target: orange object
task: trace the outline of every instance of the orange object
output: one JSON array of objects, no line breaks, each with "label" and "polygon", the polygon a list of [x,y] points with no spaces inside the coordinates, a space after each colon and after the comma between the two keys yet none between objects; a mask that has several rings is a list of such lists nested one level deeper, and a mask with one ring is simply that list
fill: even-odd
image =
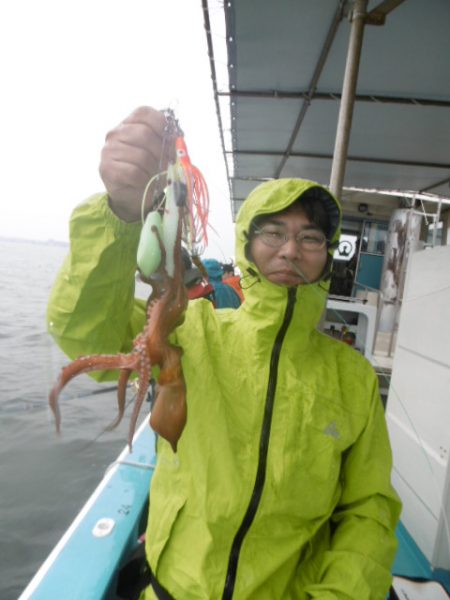
[{"label": "orange object", "polygon": [[234,276],[228,277],[224,279],[223,278],[223,282],[233,288],[239,296],[242,302],[244,301],[244,297],[242,289],[240,285],[240,276],[236,275]]},{"label": "orange object", "polygon": [[206,182],[201,172],[191,161],[183,137],[180,136],[176,138],[175,144],[177,159],[183,170],[187,189],[187,205],[188,203],[189,233],[186,242],[188,246],[193,254],[201,254],[198,250],[198,246],[207,245],[208,241],[207,234],[207,225],[209,210],[209,194]]}]

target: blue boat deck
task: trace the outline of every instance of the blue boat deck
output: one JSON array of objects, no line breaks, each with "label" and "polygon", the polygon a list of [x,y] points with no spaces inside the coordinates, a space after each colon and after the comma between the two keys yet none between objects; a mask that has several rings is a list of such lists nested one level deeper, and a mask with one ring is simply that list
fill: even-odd
[{"label": "blue boat deck", "polygon": [[397,537],[399,541],[399,546],[393,568],[393,574],[395,575],[418,579],[423,579],[437,581],[445,587],[448,593],[450,593],[450,571],[439,569],[433,570],[425,557],[402,523],[400,523],[397,529]]},{"label": "blue boat deck", "polygon": [[155,437],[146,419],[135,435],[132,454],[126,448],[107,472],[104,478],[52,552],[21,595],[19,600],[52,600],[64,596],[65,600],[96,600],[113,597],[118,572],[136,547],[139,534],[145,526],[149,488],[155,463]]}]

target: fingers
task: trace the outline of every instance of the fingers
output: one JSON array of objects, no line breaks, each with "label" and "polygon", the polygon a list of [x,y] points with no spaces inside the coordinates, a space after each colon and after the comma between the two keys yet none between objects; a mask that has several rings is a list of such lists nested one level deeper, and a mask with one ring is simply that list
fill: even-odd
[{"label": "fingers", "polygon": [[112,184],[116,185],[120,183],[128,187],[139,189],[155,174],[164,168],[162,164],[160,168],[160,157],[158,153],[158,146],[150,140],[146,147],[144,141],[140,141],[139,132],[134,131],[127,135],[124,127],[122,131],[124,135],[111,132],[102,151],[100,168],[102,178],[107,186],[108,191]]},{"label": "fingers", "polygon": [[109,196],[111,207],[117,215],[125,220],[138,220],[143,191],[149,180],[157,174],[166,171],[169,160],[173,160],[175,153],[173,140],[169,139],[166,132],[166,120],[164,114],[157,110],[150,107],[140,107],[135,110],[117,126],[107,133],[104,146],[102,150],[99,171]]},{"label": "fingers", "polygon": [[122,132],[126,142],[132,136],[135,143],[147,149],[167,165],[167,161],[175,159],[175,150],[173,140],[168,138],[166,128],[167,124],[165,115],[160,111],[147,106],[136,108],[121,124]]}]

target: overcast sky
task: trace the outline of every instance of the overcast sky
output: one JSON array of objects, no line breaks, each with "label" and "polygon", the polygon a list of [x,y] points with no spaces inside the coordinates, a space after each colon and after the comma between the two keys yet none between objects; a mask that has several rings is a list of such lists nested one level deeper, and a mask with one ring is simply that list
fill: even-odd
[{"label": "overcast sky", "polygon": [[159,108],[171,106],[179,118],[193,162],[203,171],[209,185],[212,200],[211,223],[220,234],[220,239],[212,232],[208,255],[226,259],[234,254],[231,212],[213,95],[200,0],[24,0],[20,2],[3,2],[0,9],[1,94],[0,99],[2,122],[0,141],[1,165],[0,236],[68,241],[68,219],[73,208],[92,193],[104,189],[98,173],[99,156],[106,132],[117,124],[137,106],[146,104]]}]

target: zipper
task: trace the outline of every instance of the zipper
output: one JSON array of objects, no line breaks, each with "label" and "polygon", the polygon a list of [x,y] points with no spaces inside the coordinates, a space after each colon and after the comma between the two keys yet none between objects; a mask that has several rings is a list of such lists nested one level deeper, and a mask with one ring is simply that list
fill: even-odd
[{"label": "zipper", "polygon": [[289,288],[286,309],[283,321],[275,339],[271,354],[269,376],[259,447],[259,456],[255,482],[250,501],[240,526],[235,536],[230,553],[222,600],[230,600],[233,595],[240,552],[245,537],[254,519],[261,499],[265,483],[268,448],[269,443],[275,393],[277,384],[278,366],[281,349],[288,328],[291,321],[296,298],[296,288]]}]

